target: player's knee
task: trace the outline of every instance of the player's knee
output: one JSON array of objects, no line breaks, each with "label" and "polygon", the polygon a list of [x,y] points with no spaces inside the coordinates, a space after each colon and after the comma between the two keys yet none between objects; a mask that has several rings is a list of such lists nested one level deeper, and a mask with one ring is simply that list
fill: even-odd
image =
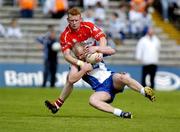
[{"label": "player's knee", "polygon": [[72,85],[73,84],[75,83],[74,79],[69,76],[67,78],[67,83]]},{"label": "player's knee", "polygon": [[69,78],[68,77],[67,81],[69,84],[73,84],[74,83],[73,79]]},{"label": "player's knee", "polygon": [[121,74],[119,78],[120,78],[120,79],[123,83],[128,84],[129,83],[131,79],[129,75],[127,74]]},{"label": "player's knee", "polygon": [[89,99],[89,104],[93,106],[96,105],[97,101],[96,97],[95,96],[91,96]]}]

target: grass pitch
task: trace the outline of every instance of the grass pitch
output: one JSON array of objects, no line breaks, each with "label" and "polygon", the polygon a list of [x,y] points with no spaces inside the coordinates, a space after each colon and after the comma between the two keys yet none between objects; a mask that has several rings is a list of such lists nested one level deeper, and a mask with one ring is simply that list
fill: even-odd
[{"label": "grass pitch", "polygon": [[57,114],[54,115],[49,112],[44,105],[44,102],[46,99],[53,100],[57,98],[60,92],[60,89],[49,89],[27,88],[2,88],[0,91],[0,132],[179,132],[180,130],[180,91],[166,92],[156,92],[157,101],[153,103],[148,100],[141,95],[131,90],[127,90],[122,94],[118,94],[115,99],[113,105],[122,109],[133,113],[133,119],[122,119],[114,116],[110,114],[99,111],[91,107],[88,103],[88,99],[92,92],[90,89],[86,90],[78,89],[74,89],[73,93],[65,103],[61,109]]}]

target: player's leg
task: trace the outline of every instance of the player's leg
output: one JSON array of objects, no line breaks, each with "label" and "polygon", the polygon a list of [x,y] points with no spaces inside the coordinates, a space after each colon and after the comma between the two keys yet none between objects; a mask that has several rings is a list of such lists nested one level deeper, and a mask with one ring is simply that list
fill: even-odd
[{"label": "player's leg", "polygon": [[155,65],[151,65],[150,72],[150,78],[151,88],[154,88],[155,76],[157,70],[157,66]]},{"label": "player's leg", "polygon": [[50,68],[51,79],[50,80],[50,86],[53,87],[55,86],[56,78],[57,64],[56,62],[49,62],[51,63]]},{"label": "player's leg", "polygon": [[111,101],[111,95],[108,93],[104,91],[99,91],[94,93],[90,96],[89,103],[90,105],[99,110],[109,113],[111,113],[117,116],[124,118],[132,118],[132,116],[130,112],[124,112],[120,109],[119,108],[115,108],[109,104],[107,103],[110,99]]},{"label": "player's leg", "polygon": [[61,92],[59,97],[53,102],[51,102],[47,100],[45,101],[45,105],[50,109],[53,114],[55,114],[63,104],[66,99],[68,98],[71,93],[73,89],[73,84],[68,81],[68,78],[66,82],[66,83]]},{"label": "player's leg", "polygon": [[113,76],[113,82],[114,88],[118,90],[119,88],[119,90],[122,89],[122,86],[126,85],[130,88],[136,91],[141,93],[143,95],[148,98],[152,101],[156,100],[155,99],[154,93],[152,89],[148,87],[143,87],[139,82],[132,78],[127,74],[125,74],[115,73]]},{"label": "player's leg", "polygon": [[65,85],[60,94],[59,98],[64,101],[67,99],[73,90],[73,84],[72,84],[67,81]]},{"label": "player's leg", "polygon": [[141,76],[142,86],[144,86],[145,88],[146,84],[146,79],[145,81],[147,74],[148,76],[149,71],[148,66],[143,66],[142,69],[142,78]]},{"label": "player's leg", "polygon": [[94,93],[90,96],[89,100],[89,104],[96,108],[97,109],[110,113],[113,113],[114,108],[109,104],[105,102],[111,99],[111,97],[109,93],[103,91],[99,91]]},{"label": "player's leg", "polygon": [[45,87],[46,86],[47,78],[48,78],[49,66],[47,59],[44,63],[44,67],[43,76],[43,80],[42,87]]},{"label": "player's leg", "polygon": [[73,89],[73,84],[71,84],[68,82],[67,81],[59,97],[53,102],[51,102],[47,100],[45,101],[45,105],[50,109],[53,114],[55,114],[60,108],[63,104],[64,102],[68,97],[71,93]]}]

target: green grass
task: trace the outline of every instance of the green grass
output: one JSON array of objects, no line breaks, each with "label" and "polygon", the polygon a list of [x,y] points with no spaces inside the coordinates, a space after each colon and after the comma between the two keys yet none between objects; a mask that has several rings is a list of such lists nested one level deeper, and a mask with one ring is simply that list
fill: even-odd
[{"label": "green grass", "polygon": [[59,89],[55,89],[21,88],[0,88],[0,132],[176,132],[180,131],[180,91],[166,92],[156,92],[157,97],[157,101],[153,103],[139,94],[131,90],[127,90],[122,94],[117,95],[113,104],[112,105],[122,109],[126,111],[131,111],[135,117],[132,119],[122,119],[114,116],[110,114],[99,111],[91,107],[88,103],[88,99],[92,91],[88,90],[74,89],[73,93],[65,103],[61,109],[57,114],[53,115],[45,108],[44,104],[44,100],[48,99],[53,100],[59,95],[60,91]]}]

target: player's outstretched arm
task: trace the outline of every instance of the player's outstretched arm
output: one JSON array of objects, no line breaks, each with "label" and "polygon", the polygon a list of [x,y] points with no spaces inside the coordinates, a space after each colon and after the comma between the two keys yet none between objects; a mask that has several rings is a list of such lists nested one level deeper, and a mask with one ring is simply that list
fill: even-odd
[{"label": "player's outstretched arm", "polygon": [[68,80],[70,83],[74,83],[81,79],[85,74],[93,69],[91,64],[90,63],[86,63],[86,61],[83,66],[82,66],[80,70],[79,70],[77,66],[73,65],[71,67],[70,74],[69,72]]},{"label": "player's outstretched arm", "polygon": [[84,63],[84,62],[75,58],[71,55],[71,51],[72,50],[68,49],[64,51],[63,54],[66,61],[73,65],[79,66],[82,67]]},{"label": "player's outstretched arm", "polygon": [[115,54],[116,50],[115,52],[115,49],[114,49],[109,46],[86,46],[85,49],[85,53],[87,54],[91,53],[89,54],[97,52],[100,53],[104,54],[109,55]]},{"label": "player's outstretched arm", "polygon": [[97,51],[97,52],[109,55],[115,54],[116,50],[115,52],[115,49],[114,49],[109,46],[105,46],[101,47],[103,46],[98,46]]},{"label": "player's outstretched arm", "polygon": [[107,39],[105,37],[101,37],[99,41],[99,45],[102,46],[107,46]]}]

